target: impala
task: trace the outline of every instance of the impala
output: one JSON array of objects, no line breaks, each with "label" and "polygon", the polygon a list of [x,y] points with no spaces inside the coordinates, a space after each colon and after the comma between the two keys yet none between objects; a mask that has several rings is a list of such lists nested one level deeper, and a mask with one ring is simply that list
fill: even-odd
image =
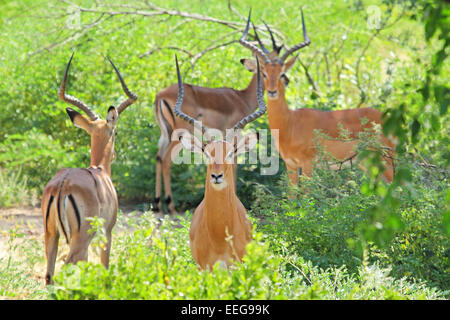
[{"label": "impala", "polygon": [[111,244],[111,231],[116,221],[118,206],[118,200],[116,192],[111,180],[111,163],[115,155],[114,146],[117,120],[122,111],[137,100],[137,96],[129,91],[122,77],[112,61],[108,58],[114,69],[128,98],[117,107],[112,106],[108,109],[106,120],[101,119],[83,102],[65,93],[68,73],[73,56],[72,54],[65,71],[64,77],[58,95],[60,99],[73,105],[84,111],[88,117],[87,118],[71,108],[65,108],[74,126],[84,129],[91,137],[91,159],[89,168],[73,168],[61,169],[50,181],[46,186],[42,198],[41,208],[43,216],[45,239],[45,249],[47,261],[47,269],[45,278],[46,284],[51,284],[54,271],[60,233],[63,234],[70,249],[65,263],[74,263],[88,258],[88,245],[95,234],[89,233],[90,225],[86,218],[97,216],[104,219],[104,224],[107,242],[101,253],[101,262],[108,269]]},{"label": "impala", "polygon": [[[190,245],[193,258],[202,269],[211,269],[217,261],[223,266],[228,267],[235,260],[241,260],[245,252],[246,245],[251,241],[252,225],[248,218],[246,210],[236,194],[234,179],[233,163],[236,155],[250,150],[257,142],[256,134],[251,134],[241,137],[234,135],[235,130],[240,130],[248,123],[263,115],[266,109],[264,102],[260,76],[257,72],[257,101],[259,109],[249,115],[237,120],[231,131],[227,130],[227,136],[222,140],[213,140],[205,144],[186,130],[178,136],[184,148],[204,155],[207,161],[207,172],[204,198],[195,210],[190,229]],[[195,119],[181,111],[184,91],[177,62],[178,90],[178,95],[174,111],[176,116],[192,125],[200,125],[204,133],[209,129]]]},{"label": "impala", "polygon": [[[270,57],[265,52],[246,40],[250,21],[250,15],[245,30],[239,42],[245,47],[250,49],[262,62],[261,69],[268,98],[267,104],[269,125],[272,135],[279,135],[275,145],[286,165],[290,182],[294,185],[298,185],[298,169],[301,168],[301,173],[308,177],[312,176],[313,162],[317,154],[316,146],[314,141],[316,129],[320,131],[330,138],[320,138],[319,141],[328,153],[341,162],[354,157],[355,153],[354,149],[358,142],[358,135],[366,129],[372,128],[377,124],[382,124],[382,114],[379,110],[372,108],[366,108],[331,111],[325,111],[302,108],[294,110],[289,109],[285,97],[285,82],[282,77],[290,70],[296,61],[296,56],[286,61],[289,56],[298,50],[309,45],[310,41],[306,31],[303,13],[301,11],[304,42],[298,44],[290,48],[279,58]],[[387,147],[387,155],[384,156],[385,164],[384,178],[388,181],[392,181],[394,172],[393,162],[395,144],[381,134],[380,138],[382,143]],[[243,65],[252,72],[256,72],[256,66],[254,60],[244,59]],[[349,132],[351,141],[340,139],[341,127]]]},{"label": "impala", "polygon": [[[238,121],[253,112],[257,105],[256,93],[257,83],[256,75],[253,75],[250,84],[244,90],[236,90],[232,88],[209,88],[187,84],[183,84],[184,95],[183,112],[191,117],[202,121],[207,127],[216,128],[223,132],[231,127]],[[176,213],[172,192],[170,175],[172,162],[171,152],[180,141],[171,141],[172,133],[178,129],[186,129],[193,132],[193,125],[174,116],[174,108],[178,92],[177,84],[174,84],[158,92],[155,99],[155,116],[161,131],[159,142],[159,149],[156,158],[156,176],[154,205],[153,210],[160,212],[162,204],[161,195],[161,172],[164,182],[165,201],[171,214]],[[267,27],[272,40],[273,51],[269,52],[264,46],[257,35],[255,30],[256,38],[265,54],[271,57],[277,57],[282,47],[277,45],[269,28]]]}]

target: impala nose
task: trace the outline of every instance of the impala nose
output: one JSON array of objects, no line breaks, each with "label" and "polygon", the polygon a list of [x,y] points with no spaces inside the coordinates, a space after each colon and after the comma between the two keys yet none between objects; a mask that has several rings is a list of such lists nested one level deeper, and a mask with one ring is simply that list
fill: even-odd
[{"label": "impala nose", "polygon": [[217,184],[219,184],[223,182],[223,173],[217,174],[217,175],[213,173],[211,175],[212,180],[211,178],[212,183]]},{"label": "impala nose", "polygon": [[268,97],[271,98],[277,98],[277,90],[274,91],[268,90]]}]

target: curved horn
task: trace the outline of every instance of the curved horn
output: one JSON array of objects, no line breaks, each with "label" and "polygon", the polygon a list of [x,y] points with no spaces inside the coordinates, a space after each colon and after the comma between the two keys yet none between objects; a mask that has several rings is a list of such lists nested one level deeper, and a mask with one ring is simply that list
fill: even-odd
[{"label": "curved horn", "polygon": [[259,44],[261,48],[265,54],[269,54],[270,53],[269,51],[264,45],[260,39],[257,33],[256,27],[255,26],[252,21],[252,26],[255,34],[255,38]]},{"label": "curved horn", "polygon": [[251,13],[251,9],[250,9],[247,23],[246,27],[242,36],[239,40],[240,45],[241,44],[245,47],[249,49],[268,64],[270,62],[270,60],[264,52],[256,46],[245,40],[247,36],[249,29]]},{"label": "curved horn", "polygon": [[61,100],[69,103],[79,108],[85,112],[93,122],[99,118],[85,103],[74,97],[65,93],[66,87],[67,78],[72,59],[74,55],[74,53],[72,53],[72,55],[67,65],[64,75],[63,80],[61,84],[58,96]]},{"label": "curved horn", "polygon": [[259,110],[245,117],[237,123],[236,123],[232,129],[232,131],[239,129],[243,129],[245,125],[252,121],[253,121],[258,118],[264,114],[266,110],[266,106],[264,102],[262,86],[261,85],[260,66],[258,57],[256,57],[257,65],[257,96],[258,106]]},{"label": "curved horn", "polygon": [[176,54],[175,57],[177,71],[178,85],[178,94],[176,104],[174,108],[175,115],[182,119],[186,121],[195,127],[201,127],[202,131],[203,134],[207,129],[201,122],[187,115],[181,111],[181,107],[183,102],[184,92],[183,84],[181,78],[178,62]]},{"label": "curved horn", "polygon": [[119,114],[138,99],[138,96],[130,91],[127,86],[119,71],[109,57],[107,55],[107,58],[113,67],[121,83],[124,92],[128,97],[128,99],[124,101],[119,105],[117,109],[118,113]]},{"label": "curved horn", "polygon": [[279,46],[277,45],[273,34],[271,30],[268,25],[267,25],[265,21],[262,21],[263,23],[266,27],[268,31],[271,38],[273,49],[275,51],[279,54],[283,46],[284,45]]},{"label": "curved horn", "polygon": [[282,60],[284,62],[286,58],[294,52],[302,48],[307,46],[311,43],[309,37],[308,37],[306,29],[303,15],[303,11],[301,9],[302,24],[304,41],[301,43],[294,46],[287,50],[281,58],[281,62]]}]

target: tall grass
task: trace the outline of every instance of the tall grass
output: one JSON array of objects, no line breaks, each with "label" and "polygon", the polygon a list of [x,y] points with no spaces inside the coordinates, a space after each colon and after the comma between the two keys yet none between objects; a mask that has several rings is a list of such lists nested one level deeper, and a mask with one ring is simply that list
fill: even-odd
[{"label": "tall grass", "polygon": [[20,169],[14,171],[10,170],[0,169],[0,208],[15,206],[21,206],[38,205],[38,199],[36,190],[30,188],[28,184],[28,180],[26,176],[23,175]]}]

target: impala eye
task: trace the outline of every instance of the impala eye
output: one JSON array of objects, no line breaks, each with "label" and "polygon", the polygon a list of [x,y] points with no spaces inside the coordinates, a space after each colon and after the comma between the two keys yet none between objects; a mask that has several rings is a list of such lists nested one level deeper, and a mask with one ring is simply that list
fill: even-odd
[{"label": "impala eye", "polygon": [[263,77],[266,78],[267,78],[267,74],[263,72]]}]

